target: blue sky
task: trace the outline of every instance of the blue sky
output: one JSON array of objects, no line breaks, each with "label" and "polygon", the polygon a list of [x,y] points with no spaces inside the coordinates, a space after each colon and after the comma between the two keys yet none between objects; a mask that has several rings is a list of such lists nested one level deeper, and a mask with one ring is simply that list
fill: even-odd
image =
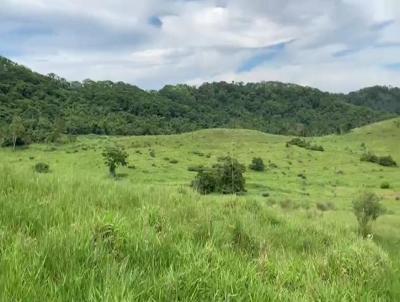
[{"label": "blue sky", "polygon": [[400,1],[395,0],[171,0],[14,0],[1,0],[0,19],[0,54],[42,73],[53,72],[69,80],[82,80],[86,79],[124,81],[149,89],[158,89],[167,84],[184,83],[196,85],[206,81],[283,81],[316,87],[326,91],[345,92],[376,84],[400,86]]}]

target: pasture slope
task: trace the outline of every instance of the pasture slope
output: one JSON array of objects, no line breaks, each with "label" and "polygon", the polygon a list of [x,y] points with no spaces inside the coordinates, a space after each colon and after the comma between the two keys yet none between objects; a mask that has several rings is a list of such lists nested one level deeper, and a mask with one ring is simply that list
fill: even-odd
[{"label": "pasture slope", "polygon": [[[265,134],[257,131],[216,129],[170,136],[118,137],[85,136],[67,145],[32,145],[28,149],[13,151],[9,149],[0,149],[0,301],[350,301],[400,301],[400,168],[383,167],[360,161],[360,156],[368,150],[380,155],[390,155],[400,164],[400,118],[362,127],[342,136],[334,135],[308,139],[326,148],[323,153],[286,145],[289,137]],[[187,171],[189,166],[213,164],[217,158],[229,153],[247,166],[253,157],[262,157],[267,167],[265,172],[245,172],[247,193],[242,196],[199,195],[188,186],[196,173]],[[351,209],[351,202],[360,191],[376,192],[388,211],[373,224],[373,239],[362,240],[357,233],[356,221]],[[101,155],[102,148],[111,143],[124,145],[129,154],[130,167],[118,168],[118,181],[109,177]],[[50,164],[51,173],[37,174],[32,168],[38,161]],[[389,190],[379,188],[384,180],[390,184]]]}]

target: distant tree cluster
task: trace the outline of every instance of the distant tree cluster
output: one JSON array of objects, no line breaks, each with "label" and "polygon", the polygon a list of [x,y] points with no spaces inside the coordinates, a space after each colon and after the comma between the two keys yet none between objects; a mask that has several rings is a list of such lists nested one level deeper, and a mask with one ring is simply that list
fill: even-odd
[{"label": "distant tree cluster", "polygon": [[[53,74],[43,76],[0,56],[0,141],[3,146],[16,146],[36,142],[54,142],[62,139],[63,135],[94,134],[117,135],[143,135],[179,133],[207,128],[249,128],[271,133],[301,136],[307,136],[346,132],[353,128],[399,114],[396,108],[400,95],[396,89],[373,89],[359,92],[364,96],[374,95],[380,98],[368,97],[368,102],[363,104],[357,93],[346,95],[325,93],[312,88],[274,82],[250,83],[206,83],[198,87],[185,85],[167,86],[158,91],[145,91],[135,86],[120,82],[102,81],[98,82],[87,80],[80,82],[69,82]],[[386,96],[385,108],[379,109],[380,100]],[[358,105],[367,105],[372,109]]]}]

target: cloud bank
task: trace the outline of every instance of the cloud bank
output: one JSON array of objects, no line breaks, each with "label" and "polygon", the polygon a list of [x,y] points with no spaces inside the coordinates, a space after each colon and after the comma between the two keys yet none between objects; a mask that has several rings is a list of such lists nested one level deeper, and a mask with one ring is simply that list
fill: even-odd
[{"label": "cloud bank", "polygon": [[124,81],[149,89],[157,89],[167,84],[183,83],[198,84],[207,81],[266,81],[275,80],[312,86],[329,91],[345,92],[376,84],[400,86],[400,2],[396,0],[241,0],[149,0],[145,1],[111,0],[2,0],[0,14],[0,54],[6,56],[39,72],[46,73],[53,72],[70,80],[81,80],[86,79]]}]

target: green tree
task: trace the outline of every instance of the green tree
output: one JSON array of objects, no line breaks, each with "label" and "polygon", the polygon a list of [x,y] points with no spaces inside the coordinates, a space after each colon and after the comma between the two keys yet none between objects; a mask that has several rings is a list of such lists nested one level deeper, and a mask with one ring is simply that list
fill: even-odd
[{"label": "green tree", "polygon": [[262,159],[258,157],[259,158],[254,158],[253,157],[252,162],[249,166],[249,169],[256,171],[263,171],[265,170],[265,166],[263,161]]},{"label": "green tree", "polygon": [[15,115],[10,125],[10,132],[12,141],[13,149],[14,150],[15,150],[16,144],[18,139],[22,139],[22,137],[25,133],[25,128],[22,121],[21,117]]},{"label": "green tree", "polygon": [[217,176],[218,180],[218,191],[224,194],[232,194],[241,192],[245,192],[245,179],[243,175],[245,171],[245,166],[241,164],[235,159],[228,156],[219,159],[217,165],[216,163],[213,167],[216,171]]},{"label": "green tree", "polygon": [[205,170],[201,169],[196,176],[191,185],[195,189],[201,194],[209,194],[216,191],[218,180],[217,181],[217,176],[214,170]]},{"label": "green tree", "polygon": [[371,226],[372,222],[376,220],[378,217],[384,213],[384,209],[380,202],[379,198],[376,194],[369,192],[363,192],[357,199],[353,201],[353,211],[357,219],[359,227],[359,231],[361,235],[365,238],[371,233]]},{"label": "green tree", "polygon": [[245,179],[243,175],[245,171],[245,166],[239,163],[237,160],[228,156],[217,159],[219,161],[210,168],[200,169],[196,177],[192,182],[192,187],[202,194],[208,194],[213,192],[217,192],[225,194],[233,194],[243,192],[245,192]]},{"label": "green tree", "polygon": [[106,147],[102,154],[104,158],[105,162],[109,169],[109,171],[112,177],[116,177],[116,168],[121,165],[121,166],[125,166],[128,164],[127,160],[128,156],[127,152],[121,147],[115,146],[108,146],[110,147]]}]

